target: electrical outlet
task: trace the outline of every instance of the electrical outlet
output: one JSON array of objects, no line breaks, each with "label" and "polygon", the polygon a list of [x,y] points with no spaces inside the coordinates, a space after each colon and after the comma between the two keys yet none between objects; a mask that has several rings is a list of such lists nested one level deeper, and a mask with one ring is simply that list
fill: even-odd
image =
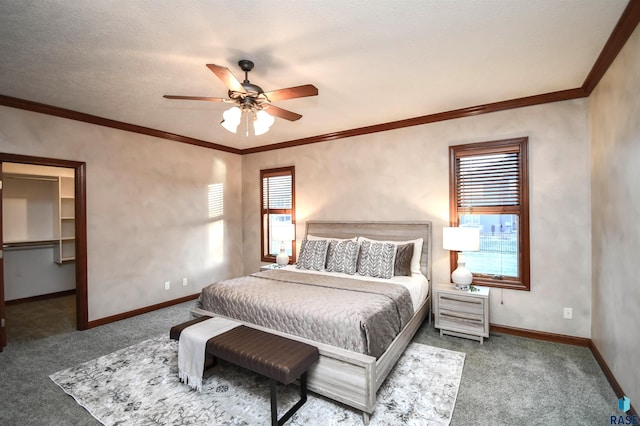
[{"label": "electrical outlet", "polygon": [[572,308],[564,308],[564,319],[572,319]]},{"label": "electrical outlet", "polygon": [[165,290],[170,290],[170,281],[165,281],[164,286]]},{"label": "electrical outlet", "polygon": [[182,280],[182,284],[183,286],[187,286],[188,284],[188,280],[185,276]]}]

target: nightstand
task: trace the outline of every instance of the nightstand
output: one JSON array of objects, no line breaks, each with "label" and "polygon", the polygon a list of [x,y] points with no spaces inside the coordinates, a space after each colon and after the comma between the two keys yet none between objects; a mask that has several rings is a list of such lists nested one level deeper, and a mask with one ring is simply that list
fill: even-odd
[{"label": "nightstand", "polygon": [[288,265],[283,266],[279,265],[276,263],[271,263],[269,264],[264,264],[260,266],[260,269],[261,271],[268,270],[280,269]]},{"label": "nightstand", "polygon": [[447,334],[454,336],[479,340],[482,345],[484,338],[489,337],[489,288],[485,287],[473,286],[478,291],[459,290],[453,285],[442,284],[436,286],[434,299],[435,327],[440,329],[440,335]]}]

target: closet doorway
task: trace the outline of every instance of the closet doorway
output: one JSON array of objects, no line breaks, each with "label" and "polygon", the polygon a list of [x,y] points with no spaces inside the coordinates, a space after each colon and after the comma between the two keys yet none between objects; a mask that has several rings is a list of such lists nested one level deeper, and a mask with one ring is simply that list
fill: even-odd
[{"label": "closet doorway", "polygon": [[[7,316],[6,299],[30,299],[30,294],[36,295],[32,299],[40,299],[39,295],[49,292],[61,295],[68,294],[74,297],[61,298],[53,304],[53,309],[70,302],[75,302],[75,329],[88,329],[86,224],[86,190],[85,173],[86,163],[74,161],[0,153],[0,239],[2,246],[0,253],[0,350],[12,341],[7,341]],[[15,269],[26,266],[34,265],[25,271],[36,275],[17,288],[10,282],[11,287],[6,286],[5,280],[19,280],[22,274]],[[10,269],[4,263],[11,257]],[[14,198],[5,198],[4,191],[9,195],[13,194]],[[35,271],[37,264],[40,270]]]}]

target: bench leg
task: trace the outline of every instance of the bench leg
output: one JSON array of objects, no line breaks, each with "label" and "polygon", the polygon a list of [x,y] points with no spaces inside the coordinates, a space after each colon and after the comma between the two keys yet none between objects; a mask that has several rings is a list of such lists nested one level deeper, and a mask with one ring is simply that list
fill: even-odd
[{"label": "bench leg", "polygon": [[277,381],[270,378],[271,413],[271,422],[272,426],[282,426],[307,400],[307,372],[304,372],[300,378],[300,400],[294,405],[278,420],[277,415]]}]

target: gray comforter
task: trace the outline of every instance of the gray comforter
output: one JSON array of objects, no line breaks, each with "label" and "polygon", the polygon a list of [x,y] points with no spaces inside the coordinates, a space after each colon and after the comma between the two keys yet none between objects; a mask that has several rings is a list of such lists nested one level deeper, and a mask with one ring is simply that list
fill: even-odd
[{"label": "gray comforter", "polygon": [[414,314],[409,291],[399,284],[357,280],[318,274],[310,274],[281,270],[270,270],[213,284],[203,289],[197,307],[211,312],[346,349],[352,351],[378,357],[382,354]]}]

